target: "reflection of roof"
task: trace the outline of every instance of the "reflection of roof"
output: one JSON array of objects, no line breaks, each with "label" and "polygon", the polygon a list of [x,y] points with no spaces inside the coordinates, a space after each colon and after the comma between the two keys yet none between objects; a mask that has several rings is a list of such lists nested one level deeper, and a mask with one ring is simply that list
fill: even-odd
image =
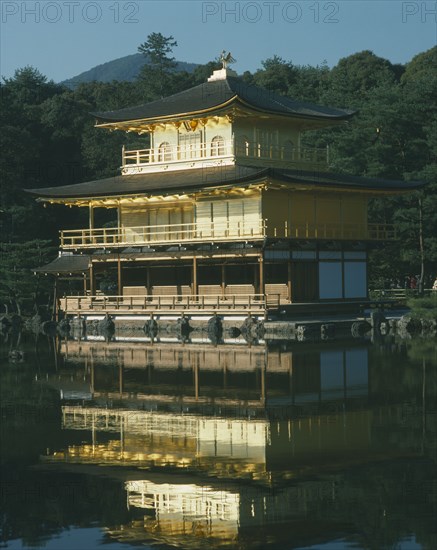
[{"label": "reflection of roof", "polygon": [[87,255],[66,255],[64,256],[59,256],[54,260],[48,264],[33,269],[34,272],[39,273],[50,273],[54,274],[69,273],[85,273],[89,268],[90,257]]},{"label": "reflection of roof", "polygon": [[229,76],[225,79],[207,82],[168,97],[137,106],[111,111],[93,113],[101,123],[110,122],[152,119],[159,117],[181,116],[198,113],[222,107],[231,103],[238,103],[249,106],[253,109],[287,116],[334,120],[347,119],[353,115],[354,111],[321,106],[292,99],[259,87],[248,85],[238,78]]},{"label": "reflection of roof", "polygon": [[127,175],[70,185],[37,189],[28,189],[27,192],[42,198],[75,198],[134,195],[136,194],[159,195],[182,191],[186,193],[235,184],[241,187],[270,179],[289,185],[297,184],[312,187],[320,186],[361,190],[388,191],[405,191],[421,187],[425,183],[417,181],[408,182],[319,172],[287,169],[259,168],[238,165],[234,166],[205,168],[175,171],[170,174],[164,172],[158,173]]}]

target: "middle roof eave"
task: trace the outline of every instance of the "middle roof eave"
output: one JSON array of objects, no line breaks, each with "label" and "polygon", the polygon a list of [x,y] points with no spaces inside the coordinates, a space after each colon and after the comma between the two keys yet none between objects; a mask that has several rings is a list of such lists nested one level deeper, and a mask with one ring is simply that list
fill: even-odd
[{"label": "middle roof eave", "polygon": [[217,189],[232,186],[241,188],[272,180],[278,181],[288,186],[302,185],[310,189],[324,189],[334,188],[360,192],[365,190],[380,193],[388,193],[409,191],[423,187],[426,183],[418,181],[408,182],[311,171],[253,167],[236,165],[221,167],[207,167],[198,169],[174,171],[170,174],[166,172],[143,174],[127,175],[64,186],[25,190],[29,193],[43,200],[65,202],[77,199],[88,199],[106,197],[120,197],[144,195],[150,196],[193,193],[208,189]]},{"label": "middle roof eave", "polygon": [[174,171],[170,175],[166,172],[117,176],[78,184],[38,189],[28,189],[27,192],[44,200],[91,198],[145,194],[150,195],[163,195],[180,193],[237,184],[241,186],[259,181],[268,174],[268,169],[240,166],[226,166],[224,167],[207,167],[198,169]]}]

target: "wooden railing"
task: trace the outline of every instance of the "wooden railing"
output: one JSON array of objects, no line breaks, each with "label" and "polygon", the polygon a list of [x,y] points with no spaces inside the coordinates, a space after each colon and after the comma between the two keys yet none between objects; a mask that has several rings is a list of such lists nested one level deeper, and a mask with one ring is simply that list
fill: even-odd
[{"label": "wooden railing", "polygon": [[248,294],[240,294],[238,295],[197,295],[183,296],[179,295],[111,296],[104,295],[88,296],[66,296],[59,299],[59,308],[67,314],[112,313],[150,313],[168,311],[173,312],[182,311],[224,311],[263,312],[266,307],[279,307],[280,295]]},{"label": "wooden railing", "polygon": [[394,226],[390,224],[370,224],[312,223],[289,225],[287,221],[281,226],[269,228],[266,221],[261,219],[256,222],[250,223],[240,221],[221,223],[198,223],[157,225],[149,226],[64,230],[60,232],[60,248],[67,249],[111,247],[120,247],[134,245],[165,245],[214,241],[219,242],[223,241],[258,240],[268,237],[278,238],[303,239],[365,240],[380,241],[394,240],[396,236]]},{"label": "wooden railing", "polygon": [[174,146],[159,147],[139,150],[122,150],[122,165],[160,164],[164,164],[181,161],[194,160],[201,160],[207,158],[214,158],[234,155],[234,151],[233,140],[225,141],[212,145],[211,143],[189,144]]},{"label": "wooden railing", "polygon": [[102,246],[119,246],[157,244],[178,244],[182,242],[225,241],[235,241],[240,239],[249,240],[259,239],[265,237],[265,221],[260,219],[256,222],[248,224],[243,221],[220,223],[201,223],[171,224],[133,227],[102,228],[71,230],[60,231],[60,240],[61,248],[90,248]]},{"label": "wooden railing", "polygon": [[145,149],[131,150],[122,149],[122,167],[172,163],[184,161],[191,161],[229,157],[237,157],[241,158],[283,161],[290,163],[328,165],[328,154],[326,148],[291,147],[289,146],[269,145],[261,143],[229,140],[230,141],[201,143],[197,144],[171,145]]},{"label": "wooden railing", "polygon": [[268,230],[266,235],[280,238],[309,239],[360,240],[370,240],[383,241],[396,239],[396,232],[393,224],[388,224],[330,223],[313,223],[289,224],[286,221],[283,226],[274,227],[272,231]]},{"label": "wooden railing", "polygon": [[[414,298],[422,296],[419,290],[420,289],[390,288],[388,289],[376,289],[370,290],[369,294],[371,299],[388,299],[393,300],[404,301],[410,298]],[[437,301],[437,289],[424,289],[422,293],[424,297],[430,297]]]}]

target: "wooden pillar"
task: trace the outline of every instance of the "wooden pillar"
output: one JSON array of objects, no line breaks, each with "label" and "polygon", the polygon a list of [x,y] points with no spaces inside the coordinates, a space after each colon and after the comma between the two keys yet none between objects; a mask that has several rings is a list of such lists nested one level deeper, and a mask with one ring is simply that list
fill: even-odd
[{"label": "wooden pillar", "polygon": [[260,399],[262,404],[265,404],[266,398],[266,389],[265,370],[266,367],[264,363],[261,368],[261,394]]},{"label": "wooden pillar", "polygon": [[86,273],[83,273],[83,285],[84,295],[86,295],[87,289],[87,277]]},{"label": "wooden pillar", "polygon": [[92,395],[93,396],[95,389],[95,379],[94,364],[93,357],[91,357],[90,364],[90,391]]},{"label": "wooden pillar", "polygon": [[288,298],[291,303],[292,301],[292,264],[290,260],[288,262],[288,279],[287,283],[288,289]]},{"label": "wooden pillar", "polygon": [[258,294],[260,293],[259,282],[259,265],[258,267],[255,263],[253,266],[254,274],[254,283],[255,293]]},{"label": "wooden pillar", "polygon": [[91,425],[92,433],[92,444],[93,452],[94,452],[96,444],[96,433],[95,420],[95,416],[93,412],[92,414],[92,427]]},{"label": "wooden pillar", "polygon": [[122,398],[123,390],[123,366],[121,363],[119,366],[119,390],[120,398]]},{"label": "wooden pillar", "polygon": [[192,293],[193,295],[197,295],[198,293],[197,274],[197,259],[195,255],[193,258],[193,268],[192,287]]},{"label": "wooden pillar", "polygon": [[260,255],[259,260],[259,294],[263,294],[265,293],[264,280],[264,264],[263,257],[264,256]]},{"label": "wooden pillar", "polygon": [[122,280],[121,263],[120,254],[118,254],[117,261],[117,290],[118,296],[121,296],[122,294]]},{"label": "wooden pillar", "polygon": [[121,458],[123,454],[125,449],[124,445],[125,441],[124,428],[124,418],[122,415],[120,418],[120,450]]},{"label": "wooden pillar", "polygon": [[90,203],[89,206],[89,228],[91,231],[94,227],[94,209],[92,205]]},{"label": "wooden pillar", "polygon": [[150,295],[151,295],[151,285],[150,272],[150,268],[148,265],[146,268],[146,282],[147,294]]},{"label": "wooden pillar", "polygon": [[117,210],[117,242],[121,242],[123,241],[122,222],[122,212],[120,203],[118,203]]},{"label": "wooden pillar", "polygon": [[199,368],[197,360],[196,361],[194,367],[194,384],[195,396],[195,400],[198,401],[199,397]]},{"label": "wooden pillar", "polygon": [[58,320],[59,309],[58,294],[58,276],[55,276],[54,288],[53,299],[53,319],[56,323]]},{"label": "wooden pillar", "polygon": [[221,278],[222,294],[223,298],[225,296],[226,282],[226,274],[225,265],[224,262],[221,266]]},{"label": "wooden pillar", "polygon": [[95,293],[95,277],[94,268],[92,262],[90,264],[89,271],[90,284],[89,286],[90,294],[92,297]]}]

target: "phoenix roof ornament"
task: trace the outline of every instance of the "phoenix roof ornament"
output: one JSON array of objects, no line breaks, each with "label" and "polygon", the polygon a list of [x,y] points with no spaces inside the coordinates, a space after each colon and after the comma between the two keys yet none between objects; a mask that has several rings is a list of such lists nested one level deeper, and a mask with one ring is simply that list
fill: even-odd
[{"label": "phoenix roof ornament", "polygon": [[223,65],[223,69],[226,69],[228,65],[236,62],[236,59],[232,57],[231,52],[227,52],[223,50],[220,55],[219,60],[222,64]]}]

